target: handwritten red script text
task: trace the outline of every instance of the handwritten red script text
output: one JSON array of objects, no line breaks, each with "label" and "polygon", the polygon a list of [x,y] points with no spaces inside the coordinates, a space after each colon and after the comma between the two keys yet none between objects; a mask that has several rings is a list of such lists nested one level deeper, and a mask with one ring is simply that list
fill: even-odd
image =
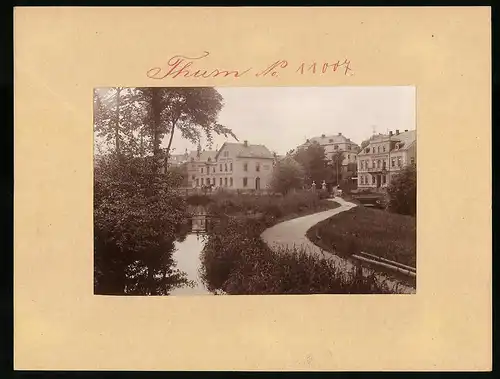
[{"label": "handwritten red script text", "polygon": [[339,71],[349,76],[353,75],[350,65],[350,61],[346,59],[341,63],[340,60],[328,62],[311,61],[309,62],[300,62],[295,65],[286,60],[278,60],[264,67],[260,68],[247,67],[243,69],[234,69],[218,68],[208,69],[199,67],[210,54],[207,50],[199,56],[191,57],[180,55],[176,55],[170,58],[167,62],[167,67],[152,67],[146,72],[149,78],[159,80],[169,78],[174,79],[179,77],[184,78],[211,78],[226,77],[239,78],[245,75],[249,75],[253,74],[257,77],[278,77],[280,72],[287,70],[293,70],[294,74],[305,75],[311,74],[316,75],[321,75]]}]

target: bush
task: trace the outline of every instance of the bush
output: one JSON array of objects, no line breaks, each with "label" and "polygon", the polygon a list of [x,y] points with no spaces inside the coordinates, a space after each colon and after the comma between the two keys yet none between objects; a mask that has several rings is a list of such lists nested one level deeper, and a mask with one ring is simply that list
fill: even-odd
[{"label": "bush", "polygon": [[152,174],[151,168],[145,160],[135,159],[120,161],[111,156],[107,156],[96,162],[94,176],[94,281],[96,294],[138,294],[143,295],[166,294],[174,286],[188,283],[184,274],[173,269],[174,263],[172,257],[175,240],[187,232],[183,228],[183,222],[186,216],[186,205],[183,199],[173,190],[179,183],[168,174],[160,178]]},{"label": "bush", "polygon": [[388,205],[390,210],[396,213],[415,216],[416,214],[416,186],[417,174],[415,164],[407,166],[393,179],[388,188],[389,203]]},{"label": "bush", "polygon": [[281,218],[285,216],[310,212],[332,208],[337,204],[327,201],[321,200],[319,194],[309,191],[299,191],[297,192],[290,192],[284,196],[274,195],[239,195],[232,193],[220,193],[213,196],[212,202],[208,204],[208,208],[211,213],[221,216],[227,215],[250,214],[256,214],[260,213],[272,216],[276,218]]}]

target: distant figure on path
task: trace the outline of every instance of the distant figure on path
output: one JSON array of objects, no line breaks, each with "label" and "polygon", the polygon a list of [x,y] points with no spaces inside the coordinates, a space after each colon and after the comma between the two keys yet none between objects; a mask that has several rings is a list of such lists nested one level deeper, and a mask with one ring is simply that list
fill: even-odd
[{"label": "distant figure on path", "polygon": [[314,180],[312,183],[312,187],[311,185],[313,191],[317,190],[316,189],[316,184]]}]

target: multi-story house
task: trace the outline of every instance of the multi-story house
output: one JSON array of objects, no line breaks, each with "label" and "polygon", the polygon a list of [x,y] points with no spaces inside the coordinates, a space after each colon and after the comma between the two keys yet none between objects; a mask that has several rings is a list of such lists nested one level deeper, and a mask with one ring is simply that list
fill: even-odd
[{"label": "multi-story house", "polygon": [[376,135],[371,138],[368,145],[359,152],[357,161],[358,179],[358,189],[385,189],[390,183],[394,175],[396,174],[405,166],[416,162],[416,130],[406,130],[401,133],[397,129],[395,133],[391,132],[387,135]]},{"label": "multi-story house", "polygon": [[188,172],[188,187],[200,187],[210,185],[215,185],[215,180],[216,164],[215,157],[218,152],[209,150],[207,151],[192,151],[189,155],[187,166]]},{"label": "multi-story house", "polygon": [[358,145],[340,133],[336,135],[326,135],[324,134],[319,137],[314,137],[309,139],[302,145],[298,148],[306,148],[313,143],[319,143],[325,150],[326,159],[331,160],[334,155],[339,152],[343,152],[342,171],[347,172],[350,165],[356,167],[357,155],[360,149],[359,145]]},{"label": "multi-story house", "polygon": [[243,143],[224,143],[218,151],[212,151],[192,152],[190,155],[190,161],[188,164],[189,186],[194,187],[198,187],[210,185],[216,188],[220,188],[250,190],[262,190],[267,189],[271,179],[273,166],[276,157],[264,145],[251,145],[246,141]]}]

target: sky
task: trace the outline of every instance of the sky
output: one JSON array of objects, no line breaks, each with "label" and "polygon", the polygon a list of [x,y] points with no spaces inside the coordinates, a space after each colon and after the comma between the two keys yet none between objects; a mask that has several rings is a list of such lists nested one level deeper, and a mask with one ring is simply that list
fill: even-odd
[{"label": "sky", "polygon": [[[247,140],[249,144],[263,144],[276,153],[281,155],[303,143],[306,139],[324,134],[328,135],[341,133],[348,138],[359,144],[374,133],[386,133],[391,130],[411,130],[416,128],[415,100],[415,87],[405,86],[391,86],[389,87],[220,87],[216,88],[224,99],[224,106],[219,115],[219,123],[231,128],[241,142]],[[196,146],[183,139],[177,134],[173,141],[174,154],[184,153],[185,149],[196,150]],[[232,137],[227,139],[223,136],[214,136],[213,150],[226,142],[236,142]],[[202,141],[202,148],[207,148]]]}]

